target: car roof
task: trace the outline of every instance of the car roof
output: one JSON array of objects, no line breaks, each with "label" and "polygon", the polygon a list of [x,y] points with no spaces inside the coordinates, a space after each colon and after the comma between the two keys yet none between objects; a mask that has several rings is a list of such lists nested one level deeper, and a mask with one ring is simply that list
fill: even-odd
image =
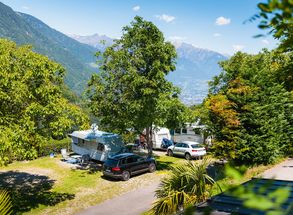
[{"label": "car roof", "polygon": [[200,144],[200,143],[192,141],[184,141],[181,143],[185,143],[190,145],[194,145],[195,143],[195,145]]},{"label": "car roof", "polygon": [[116,155],[112,157],[110,157],[110,159],[114,159],[117,160],[121,159],[135,155],[136,154],[130,153],[122,153],[117,155]]}]

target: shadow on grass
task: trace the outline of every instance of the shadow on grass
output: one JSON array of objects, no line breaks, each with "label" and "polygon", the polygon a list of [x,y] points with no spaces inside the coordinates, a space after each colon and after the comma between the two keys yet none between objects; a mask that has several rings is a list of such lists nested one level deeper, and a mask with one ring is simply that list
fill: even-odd
[{"label": "shadow on grass", "polygon": [[174,165],[174,162],[166,161],[157,161],[157,170],[160,170],[158,171],[163,170],[170,170],[172,165],[173,163]]},{"label": "shadow on grass", "polygon": [[101,178],[108,181],[115,182],[121,182],[122,180],[123,179],[109,177],[109,176],[102,175]]},{"label": "shadow on grass", "polygon": [[[115,182],[119,182],[123,181],[122,178],[113,178],[108,176],[102,175],[101,178],[108,181]],[[130,179],[128,180],[133,180],[135,178],[148,173],[153,174],[148,171],[145,171],[137,174],[131,175]]]},{"label": "shadow on grass", "polygon": [[69,199],[73,199],[75,196],[74,194],[54,192],[50,191],[53,186],[55,181],[46,176],[30,174],[25,172],[11,171],[7,171],[9,172],[0,173],[0,187],[5,188],[10,194],[12,201],[14,214],[21,214],[35,208],[38,208],[40,204],[47,206],[52,206]]},{"label": "shadow on grass", "polygon": [[[75,169],[76,170],[85,170],[87,174],[94,174],[98,172],[101,172],[103,168],[103,164],[100,162],[95,161],[91,160],[91,161],[86,162],[82,164],[77,165]],[[74,172],[74,169],[73,170]]]}]

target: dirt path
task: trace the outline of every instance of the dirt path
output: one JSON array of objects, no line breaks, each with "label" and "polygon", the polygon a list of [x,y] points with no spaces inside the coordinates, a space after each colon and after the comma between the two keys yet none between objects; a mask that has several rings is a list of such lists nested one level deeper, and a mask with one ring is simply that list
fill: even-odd
[{"label": "dirt path", "polygon": [[293,158],[290,158],[285,161],[279,164],[272,168],[265,171],[261,176],[264,178],[272,178],[282,180],[288,180],[293,181]]},{"label": "dirt path", "polygon": [[131,191],[122,195],[109,200],[103,202],[95,206],[90,207],[87,209],[77,214],[80,215],[109,215],[107,214],[116,215],[138,215],[150,209],[152,202],[156,199],[154,193],[157,188],[159,184],[158,180],[151,185]]}]

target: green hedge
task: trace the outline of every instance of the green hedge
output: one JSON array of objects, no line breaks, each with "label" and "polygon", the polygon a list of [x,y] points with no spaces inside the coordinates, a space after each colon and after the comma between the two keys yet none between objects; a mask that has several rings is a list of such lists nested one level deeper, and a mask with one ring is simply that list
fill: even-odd
[{"label": "green hedge", "polygon": [[45,156],[49,156],[51,152],[52,153],[59,154],[61,151],[61,149],[65,148],[69,151],[71,148],[71,139],[69,138],[64,138],[66,139],[58,140],[51,140],[49,141],[45,144],[41,146],[40,147],[38,151],[38,156],[40,157]]}]

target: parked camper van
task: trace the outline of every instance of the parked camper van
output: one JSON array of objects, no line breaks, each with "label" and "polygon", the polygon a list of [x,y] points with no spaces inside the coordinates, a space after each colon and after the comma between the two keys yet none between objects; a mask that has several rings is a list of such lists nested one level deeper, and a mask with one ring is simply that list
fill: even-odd
[{"label": "parked camper van", "polygon": [[[164,144],[166,144],[167,140],[171,142],[171,137],[169,129],[165,128],[159,128],[154,131],[154,132],[152,140],[153,140],[153,148],[156,149],[166,149],[169,147],[164,147]],[[169,144],[168,146],[170,146]]]},{"label": "parked camper van", "polygon": [[72,148],[73,152],[74,152],[81,155],[89,155],[91,159],[97,160],[100,161],[104,161],[109,157],[110,157],[115,154],[116,154],[124,148],[124,144],[120,136],[116,134],[100,131],[96,129],[90,129],[92,130],[74,131],[73,133],[69,135],[72,139]]}]

